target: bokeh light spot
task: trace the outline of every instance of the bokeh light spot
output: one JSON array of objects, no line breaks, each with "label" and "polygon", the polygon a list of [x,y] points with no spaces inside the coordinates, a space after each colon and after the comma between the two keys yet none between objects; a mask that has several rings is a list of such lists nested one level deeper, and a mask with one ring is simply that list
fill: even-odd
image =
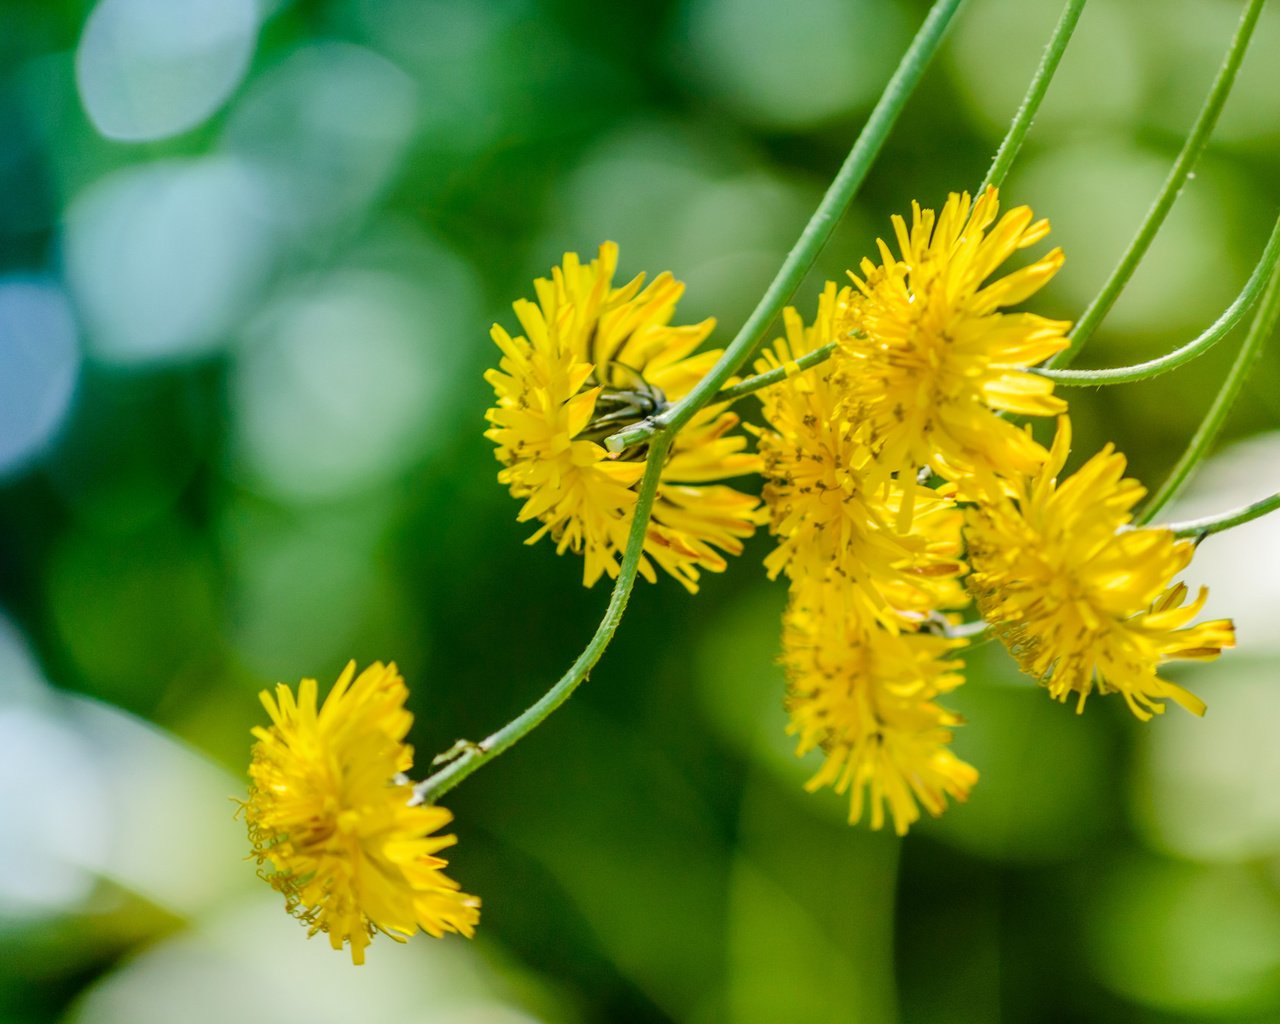
[{"label": "bokeh light spot", "polygon": [[[369,636],[395,619],[395,609],[402,604],[377,552],[396,507],[391,501],[362,499],[337,508],[326,507],[301,511],[264,508],[261,500],[235,502],[226,509],[222,533],[232,563],[229,612],[232,639],[249,672],[262,679],[287,679],[298,674],[299,665],[342,664],[373,639]],[[426,655],[425,640],[414,638],[415,656]]]},{"label": "bokeh light spot", "polygon": [[[1118,863],[1094,890],[1089,951],[1096,973],[1107,986],[1137,1002],[1175,1012],[1222,1015],[1274,1008],[1280,995],[1280,908],[1265,882],[1244,868],[1224,867],[1205,868],[1179,862],[1133,857]],[[1276,1019],[1271,1015],[1254,1019]]]},{"label": "bokeh light spot", "polygon": [[271,216],[295,230],[347,218],[373,199],[393,174],[414,127],[418,102],[414,82],[392,62],[370,50],[350,44],[334,42],[299,48],[255,81],[231,117],[223,140],[227,149],[262,168],[271,186]]},{"label": "bokeh light spot", "polygon": [[106,847],[108,831],[100,784],[91,755],[81,737],[42,707],[0,705],[0,822],[0,917],[36,917],[65,911],[84,901],[96,883],[92,874],[78,865],[81,858]]},{"label": "bokeh light spot", "polygon": [[1275,671],[1265,662],[1241,660],[1229,654],[1235,665],[1180,674],[1178,680],[1208,701],[1209,710],[1204,719],[1181,714],[1167,716],[1158,729],[1146,730],[1132,789],[1135,818],[1157,845],[1172,852],[1207,861],[1242,861],[1280,854],[1280,745],[1274,741],[1280,729],[1280,710],[1275,701]]},{"label": "bokeh light spot", "polygon": [[743,320],[776,271],[780,252],[785,252],[811,208],[809,195],[799,188],[753,165],[744,153],[666,123],[644,121],[622,126],[589,151],[567,182],[562,214],[553,221],[556,236],[543,247],[549,252],[577,245],[580,252],[591,253],[600,239],[609,238],[619,243],[624,273],[669,269],[689,286],[680,304],[680,322],[694,322],[712,314],[725,324]]},{"label": "bokeh light spot", "polygon": [[[964,98],[995,140],[1005,132],[1052,30],[1061,5],[1028,3],[1023,0],[988,0],[965,11],[956,23],[949,53],[957,71],[953,78],[959,98]],[[1084,12],[1042,107],[1037,114],[1032,141],[1053,140],[1055,133],[1080,124],[1093,131],[1101,124],[1131,124],[1142,100],[1142,69],[1136,57],[1134,42],[1138,34],[1119,4],[1091,4]]]},{"label": "bokeh light spot", "polygon": [[90,187],[74,201],[67,215],[65,257],[74,294],[85,316],[90,352],[106,362],[129,364],[202,355],[218,347],[260,286],[271,261],[272,239],[265,220],[267,197],[254,170],[241,161],[217,156],[196,161],[172,161],[123,170]]},{"label": "bokeh light spot", "polygon": [[[556,1006],[554,995],[543,993],[534,977],[503,977],[515,973],[494,963],[501,956],[481,956],[475,947],[458,943],[421,941],[398,944],[382,936],[360,971],[341,964],[322,935],[307,941],[297,922],[281,911],[279,896],[257,882],[251,899],[228,899],[201,920],[198,928],[183,931],[124,961],[87,991],[74,1016],[74,1024],[130,1024],[174,1020],[189,1024],[224,1024],[231,1021],[266,1020],[290,1024],[348,1024],[355,1016],[429,1024],[532,1024],[539,1020],[574,1021],[569,1006]],[[543,1016],[523,1011],[509,989],[527,1000],[554,1007]]]},{"label": "bokeh light spot", "polygon": [[451,296],[411,285],[392,274],[349,269],[300,287],[263,315],[238,360],[233,380],[238,458],[256,483],[275,496],[305,501],[335,497],[376,484],[405,469],[432,445],[432,425],[438,423],[456,361],[457,338],[449,336]]},{"label": "bokeh light spot", "polygon": [[[1273,656],[1280,652],[1280,575],[1272,567],[1280,566],[1280,513],[1274,513],[1211,536],[1199,548],[1184,577],[1190,587],[1208,586],[1209,594],[1202,618],[1231,617],[1237,626],[1237,653],[1227,655],[1227,664],[1240,655]],[[1277,491],[1276,467],[1280,465],[1280,431],[1259,435],[1226,448],[1198,469],[1184,496],[1159,517],[1162,522],[1179,522],[1213,515],[1257,501]]]},{"label": "bokeh light spot", "polygon": [[76,54],[76,80],[84,107],[95,127],[106,137],[129,142],[160,139],[194,128],[214,113],[238,86],[246,71],[256,43],[258,11],[254,0],[100,0],[87,20]]},{"label": "bokeh light spot", "polygon": [[57,430],[70,405],[79,371],[80,359],[75,321],[62,290],[50,282],[9,278],[0,281],[0,476],[19,467],[45,446]]},{"label": "bokeh light spot", "polygon": [[[1062,145],[1017,167],[1006,194],[1052,220],[1052,240],[1067,252],[1067,263],[1051,286],[1055,294],[1066,297],[1066,316],[1085,307],[1100,288],[1135,233],[1167,173],[1173,154],[1156,153],[1115,137]],[[1168,351],[1171,331],[1193,336],[1216,319],[1246,279],[1248,270],[1231,266],[1237,248],[1230,244],[1231,209],[1225,198],[1240,191],[1204,164],[1175,206],[1128,286],[1109,314],[1099,335],[1129,334],[1135,341],[1161,334],[1151,355]],[[1207,271],[1203,254],[1217,253],[1211,273]]]},{"label": "bokeh light spot", "polygon": [[686,30],[694,59],[689,65],[725,103],[744,117],[765,127],[803,128],[826,122],[869,102],[889,74],[906,39],[906,23],[898,4],[878,0],[806,0],[785,4],[764,0],[691,0],[687,10]]}]

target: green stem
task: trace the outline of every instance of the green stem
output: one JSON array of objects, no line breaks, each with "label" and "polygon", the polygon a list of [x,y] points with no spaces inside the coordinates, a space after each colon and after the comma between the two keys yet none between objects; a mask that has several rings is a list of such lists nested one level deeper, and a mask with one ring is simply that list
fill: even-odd
[{"label": "green stem", "polygon": [[1253,364],[1280,318],[1280,266],[1273,272],[1242,346],[1218,394],[1187,448],[1157,493],[1151,498],[1137,520],[1139,524],[1148,523],[1171,500],[1180,492],[1194,469],[1205,456],[1217,435]]},{"label": "green stem", "polygon": [[1280,258],[1280,220],[1278,218],[1261,258],[1241,292],[1215,323],[1193,340],[1164,356],[1131,366],[1092,370],[1049,369],[1045,368],[1034,371],[1063,385],[1078,386],[1113,384],[1143,380],[1171,371],[1208,351],[1228,334],[1255,304]]},{"label": "green stem", "polygon": [[688,394],[659,414],[607,437],[604,447],[616,453],[646,441],[658,433],[676,431],[716,396],[752,353],[779,312],[791,298],[867,174],[895,122],[942,41],[946,31],[963,0],[936,0],[881,96],[844,163],[762,299],[713,368]]},{"label": "green stem", "polygon": [[513,745],[535,728],[563,703],[586,678],[609,644],[622,619],[638,570],[650,516],[662,470],[673,436],[665,435],[654,440],[648,454],[644,473],[640,482],[626,549],[604,616],[587,646],[561,678],[535,703],[519,716],[479,743],[467,746],[462,754],[437,772],[415,786],[415,802],[430,803],[478,769]]},{"label": "green stem", "polygon": [[1026,94],[1010,126],[976,195],[982,195],[988,187],[1000,187],[1020,149],[1060,62],[1087,0],[1068,0],[1050,39]]},{"label": "green stem", "polygon": [[1047,366],[1054,367],[1067,366],[1072,362],[1115,303],[1142,259],[1178,196],[1209,138],[1232,87],[1265,0],[1248,0],[1237,29],[1210,90],[1185,141],[1158,194],[1134,238],[1098,294],[1082,315],[1070,335],[1071,345],[1053,358]]},{"label": "green stem", "polygon": [[745,379],[737,384],[723,389],[716,394],[709,404],[718,404],[724,402],[731,402],[754,392],[768,387],[815,366],[820,364],[830,358],[837,348],[837,343],[830,342],[786,364]]},{"label": "green stem", "polygon": [[1231,511],[1214,516],[1170,524],[1166,526],[1178,537],[1192,537],[1199,540],[1205,537],[1246,523],[1280,508],[1280,491],[1268,497]]},{"label": "green stem", "polygon": [[761,336],[795,290],[860,185],[898,115],[936,51],[952,18],[964,0],[936,0],[845,162],[768,291],[717,364],[682,400],[672,406],[636,437],[633,430],[621,431],[605,443],[615,453],[641,440],[651,440],[623,559],[606,612],[587,646],[557,683],[525,712],[479,743],[465,746],[462,754],[415,787],[415,801],[431,802],[535,729],[581,685],[610,643],[624,613],[636,577],[663,464],[676,432],[700,409],[711,401],[747,358]]}]

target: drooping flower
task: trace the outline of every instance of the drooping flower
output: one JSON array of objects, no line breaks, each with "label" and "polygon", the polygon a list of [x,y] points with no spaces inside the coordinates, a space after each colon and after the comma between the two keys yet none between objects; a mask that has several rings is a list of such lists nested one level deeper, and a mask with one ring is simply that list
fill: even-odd
[{"label": "drooping flower", "polygon": [[1040,241],[1049,231],[1048,220],[1034,221],[1029,207],[1013,208],[998,219],[998,193],[991,187],[971,205],[968,194],[951,194],[938,215],[913,203],[912,225],[896,214],[892,220],[900,257],[879,240],[880,265],[864,258],[860,276],[850,274],[859,292],[849,304],[839,342],[849,367],[845,409],[848,420],[862,425],[879,467],[905,481],[927,466],[952,481],[977,474],[1032,474],[1044,460],[1044,450],[1026,433],[996,414],[1002,412],[1039,416],[1061,413],[1066,407],[1046,378],[1025,371],[1067,346],[1066,324],[1029,313],[1005,313],[1000,309],[1021,303],[1051,279],[1063,263],[1062,249],[1055,249],[1029,265],[988,282],[997,269],[1016,252]]},{"label": "drooping flower", "polygon": [[[584,585],[591,586],[602,574],[617,577],[648,448],[612,454],[602,446],[606,436],[659,412],[691,390],[720,356],[718,349],[693,354],[715,326],[711,320],[693,326],[670,326],[683,286],[665,272],[643,288],[643,275],[614,288],[617,246],[605,242],[595,260],[585,265],[571,252],[548,279],[536,280],[537,303],[520,299],[513,306],[525,334],[513,337],[497,324],[491,332],[503,355],[499,368],[485,373],[498,398],[487,414],[502,469],[498,477],[524,504],[517,518],[544,524],[528,542],[550,535],[560,554],[569,549],[584,556]],[[678,435],[664,466],[639,570],[650,582],[656,578],[653,562],[695,592],[701,570],[722,571],[726,554],[738,554],[758,523],[757,499],[715,482],[757,471],[758,459],[745,451],[746,437],[731,433],[739,418],[721,406],[702,409]]]},{"label": "drooping flower", "polygon": [[1057,480],[1070,450],[1070,421],[1062,416],[1049,459],[1039,473],[1012,485],[1013,494],[991,496],[967,512],[967,535],[973,571],[968,583],[984,616],[1026,673],[1045,684],[1051,696],[1064,702],[1075,693],[1079,712],[1091,692],[1122,694],[1134,714],[1144,721],[1163,711],[1166,698],[1199,715],[1206,709],[1201,700],[1158,674],[1162,665],[1179,659],[1210,660],[1234,644],[1234,624],[1225,618],[1188,626],[1208,596],[1204,589],[1188,604],[1186,585],[1172,582],[1190,563],[1195,545],[1160,527],[1130,527],[1131,511],[1146,491],[1136,480],[1123,478],[1125,458],[1108,445],[1061,484]]},{"label": "drooping flower", "polygon": [[394,665],[372,664],[357,676],[351,661],[317,711],[317,683],[304,678],[296,696],[286,684],[260,696],[273,724],[255,728],[249,797],[243,808],[253,849],[263,877],[285,896],[287,910],[315,932],[326,932],[335,951],[350,942],[352,962],[360,965],[375,930],[401,941],[421,930],[438,937],[449,931],[472,936],[481,903],[443,873],[447,863],[437,854],[456,841],[452,835],[435,835],[453,819],[449,811],[434,805],[411,805],[412,789],[403,775],[412,765],[412,749],[403,742],[413,719],[405,707],[407,690]]},{"label": "drooping flower", "polygon": [[920,807],[936,817],[945,810],[948,798],[964,802],[977,779],[977,772],[948,748],[960,717],[936,703],[935,698],[962,685],[961,663],[950,656],[966,642],[921,631],[890,631],[874,620],[867,622],[843,611],[841,602],[827,600],[822,587],[793,586],[792,598],[784,618],[782,662],[788,675],[789,731],[799,736],[798,756],[820,747],[826,759],[806,787],[810,792],[827,785],[850,796],[850,824],[857,823],[868,810],[871,828],[882,828],[887,810],[896,832],[903,835],[920,816]]},{"label": "drooping flower", "polygon": [[[871,454],[860,429],[840,408],[850,386],[847,369],[833,359],[759,392],[767,428],[756,431],[765,479],[764,498],[779,545],[765,560],[771,579],[784,571],[793,582],[825,582],[835,589],[842,583],[847,594],[892,629],[896,617],[963,605],[968,600],[957,580],[963,570],[961,532],[963,517],[953,502],[910,478],[869,485]],[[786,334],[756,365],[758,373],[793,363],[794,358],[834,341],[851,293],[829,282],[821,296],[814,324],[807,329],[794,309],[784,311]],[[909,519],[900,521],[904,495],[912,506]]]}]

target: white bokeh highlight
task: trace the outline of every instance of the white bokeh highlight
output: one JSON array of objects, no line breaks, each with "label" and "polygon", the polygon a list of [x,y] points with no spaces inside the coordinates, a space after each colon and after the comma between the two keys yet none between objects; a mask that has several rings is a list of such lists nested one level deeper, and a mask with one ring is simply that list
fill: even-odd
[{"label": "white bokeh highlight", "polygon": [[441,413],[456,362],[457,337],[452,335],[454,295],[380,271],[349,269],[299,285],[266,312],[250,330],[232,377],[236,457],[256,487],[282,499],[304,501],[331,499],[380,484],[403,472],[432,445],[431,428]]},{"label": "white bokeh highlight", "polygon": [[260,11],[254,0],[100,0],[87,20],[76,52],[76,81],[87,116],[100,133],[114,140],[138,142],[165,138],[198,127],[224,104],[244,78],[256,45]]},{"label": "white bokeh highlight", "polygon": [[244,786],[166,732],[115,707],[87,698],[59,693],[47,685],[20,632],[0,616],[0,835],[0,919],[30,919],[81,911],[103,878],[181,918],[201,913],[255,880],[243,860],[246,846],[243,823],[235,821],[231,797],[243,792]]},{"label": "white bokeh highlight", "polygon": [[81,362],[76,324],[69,304],[61,288],[51,281],[25,278],[0,278],[0,477],[21,467],[46,447],[67,414],[74,392]]},{"label": "white bokeh highlight", "polygon": [[252,165],[228,156],[193,160],[172,160],[125,169],[91,185],[72,202],[65,226],[64,255],[68,278],[85,322],[89,352],[103,362],[128,364],[188,359],[216,351],[261,288],[274,259],[274,238],[266,216],[270,195]]},{"label": "white bokeh highlight", "polygon": [[48,709],[35,705],[0,705],[0,819],[5,823],[0,832],[0,918],[30,918],[59,913],[83,903],[93,890],[97,876],[82,863],[86,853],[99,856],[108,844],[109,825],[97,766],[83,737]]},{"label": "white bokeh highlight", "polygon": [[[1199,619],[1233,618],[1239,645],[1213,664],[1171,670],[1178,681],[1206,700],[1209,709],[1203,719],[1173,712],[1144,732],[1131,793],[1133,814],[1144,834],[1158,848],[1203,862],[1244,862],[1280,856],[1280,724],[1280,705],[1276,699],[1277,660],[1280,652],[1280,514],[1273,513],[1205,539],[1184,577],[1193,590],[1207,584],[1210,595]],[[1280,485],[1280,433],[1269,433],[1234,444],[1200,469],[1186,495],[1159,517],[1162,522],[1186,521],[1222,513],[1265,497]]]},{"label": "white bokeh highlight", "polygon": [[[1238,648],[1228,659],[1243,655],[1280,656],[1280,515],[1278,511],[1209,537],[1199,547],[1184,579],[1194,588],[1209,586],[1209,595],[1202,618],[1231,617],[1236,623]],[[1252,503],[1280,490],[1280,431],[1256,436],[1227,448],[1198,470],[1184,496],[1162,512],[1161,522],[1187,521],[1219,514]]]},{"label": "white bokeh highlight", "polygon": [[391,180],[416,126],[418,100],[415,83],[404,71],[376,52],[348,43],[330,42],[299,48],[255,80],[232,114],[222,139],[225,150],[258,165],[271,189],[270,215],[279,223],[301,233],[342,219],[363,210]]},{"label": "white bokeh highlight", "polygon": [[909,35],[906,22],[896,5],[864,0],[808,0],[783,5],[768,0],[692,0],[687,5],[679,42],[687,47],[692,59],[678,67],[679,74],[702,77],[717,96],[737,113],[760,125],[784,128],[806,128],[825,123],[871,103],[891,71]]},{"label": "white bokeh highlight", "polygon": [[[97,981],[68,1019],[68,1024],[115,1024],[175,1020],[188,1024],[224,1024],[229,1021],[305,1022],[309,1024],[350,1024],[354,1014],[367,1021],[412,1021],[416,1024],[532,1024],[542,1018],[521,1009],[511,997],[501,973],[483,959],[476,946],[454,935],[437,941],[421,935],[404,944],[379,935],[364,966],[353,968],[348,951],[334,952],[322,934],[308,941],[305,929],[283,912],[279,895],[263,886],[247,899],[230,900],[192,929],[158,944]],[[563,1006],[551,1019],[569,1022],[575,1018]]]}]

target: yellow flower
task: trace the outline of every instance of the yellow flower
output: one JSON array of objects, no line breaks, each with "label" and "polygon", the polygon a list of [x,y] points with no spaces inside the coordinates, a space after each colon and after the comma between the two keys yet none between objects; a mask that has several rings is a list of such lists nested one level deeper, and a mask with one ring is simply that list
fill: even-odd
[{"label": "yellow flower", "polygon": [[806,787],[810,792],[829,784],[838,793],[850,792],[850,823],[858,823],[870,803],[870,826],[877,830],[884,826],[886,807],[900,836],[920,817],[920,807],[937,817],[946,809],[947,797],[963,802],[977,779],[977,771],[952,753],[948,746],[960,717],[935,703],[934,698],[963,684],[959,662],[948,656],[966,642],[921,632],[891,632],[875,622],[861,622],[856,615],[831,613],[840,603],[827,601],[819,588],[795,587],[784,620],[782,661],[788,673],[790,732],[799,736],[798,756],[821,747],[826,759]]},{"label": "yellow flower", "polygon": [[[957,580],[965,565],[960,558],[962,515],[952,502],[909,477],[904,481],[886,480],[876,489],[867,484],[872,455],[857,427],[838,408],[850,382],[837,362],[829,361],[759,392],[768,429],[757,431],[765,478],[764,498],[779,545],[764,561],[771,579],[784,570],[792,580],[843,584],[848,595],[861,603],[863,612],[880,616],[891,629],[897,616],[962,605],[968,601]],[[848,302],[850,289],[827,283],[814,324],[806,329],[795,309],[785,310],[786,336],[756,364],[759,373],[784,365],[832,340]],[[906,523],[899,522],[905,494],[912,507]]]},{"label": "yellow flower", "polygon": [[1043,239],[1050,229],[1047,220],[1034,221],[1029,207],[1013,208],[997,221],[998,194],[992,187],[970,207],[970,196],[951,194],[938,216],[914,203],[910,231],[900,215],[892,219],[901,259],[880,239],[880,266],[864,258],[861,277],[850,274],[860,294],[850,305],[841,335],[842,355],[848,365],[846,415],[851,422],[862,424],[882,470],[908,480],[925,465],[952,481],[977,472],[1007,474],[1034,472],[1044,459],[1044,449],[996,412],[1047,416],[1065,411],[1065,403],[1052,395],[1052,381],[1024,371],[1065,347],[1068,324],[1027,313],[1002,313],[999,309],[1022,302],[1045,284],[1064,263],[1061,249],[987,284],[989,277],[1014,253]]},{"label": "yellow flower", "polygon": [[455,841],[452,835],[432,835],[451,821],[451,813],[437,806],[410,806],[412,791],[403,774],[411,768],[412,749],[403,742],[413,718],[404,707],[408,692],[394,665],[373,664],[354,678],[355,662],[350,662],[317,712],[317,685],[314,679],[302,679],[296,699],[289,686],[278,684],[274,698],[265,690],[260,697],[273,723],[270,728],[255,727],[250,792],[244,810],[255,857],[263,868],[263,877],[284,894],[288,911],[310,926],[310,934],[326,932],[335,950],[350,942],[353,963],[361,964],[375,929],[401,941],[421,929],[435,937],[454,931],[470,937],[478,920],[479,899],[464,893],[442,870],[448,865],[437,853]]},{"label": "yellow flower", "polygon": [[[618,288],[612,284],[617,262],[617,246],[605,242],[595,260],[585,266],[570,252],[549,279],[536,280],[537,303],[519,300],[513,306],[525,334],[514,337],[497,324],[491,332],[503,355],[499,368],[486,372],[498,400],[487,416],[498,459],[505,465],[498,478],[524,503],[518,518],[544,524],[528,542],[550,535],[561,554],[568,549],[584,555],[584,585],[591,586],[604,573],[616,578],[627,537],[647,448],[611,455],[601,444],[608,435],[657,413],[689,392],[720,356],[719,350],[692,354],[711,332],[714,320],[691,326],[669,326],[684,287],[665,272],[642,290],[643,275]],[[695,592],[700,570],[722,571],[727,563],[721,553],[738,554],[757,523],[757,499],[713,482],[757,471],[758,459],[745,452],[746,437],[729,434],[739,418],[721,407],[702,410],[678,435],[663,470],[639,570],[650,582],[656,579],[653,562]]]},{"label": "yellow flower", "polygon": [[1176,659],[1210,660],[1235,643],[1231,620],[1216,620],[1188,626],[1205,602],[1205,589],[1188,605],[1186,585],[1170,582],[1189,565],[1195,545],[1163,528],[1130,528],[1131,510],[1146,491],[1137,481],[1123,478],[1125,458],[1108,445],[1061,485],[1056,481],[1070,451],[1070,421],[1062,416],[1049,459],[1039,474],[1011,485],[1013,492],[982,502],[968,512],[967,536],[973,569],[969,584],[985,617],[1027,674],[1047,685],[1051,697],[1065,702],[1071,693],[1078,694],[1077,711],[1082,711],[1089,693],[1122,693],[1134,715],[1144,720],[1164,710],[1163,700],[1170,699],[1197,715],[1205,711],[1203,701],[1158,675],[1160,665]]}]

